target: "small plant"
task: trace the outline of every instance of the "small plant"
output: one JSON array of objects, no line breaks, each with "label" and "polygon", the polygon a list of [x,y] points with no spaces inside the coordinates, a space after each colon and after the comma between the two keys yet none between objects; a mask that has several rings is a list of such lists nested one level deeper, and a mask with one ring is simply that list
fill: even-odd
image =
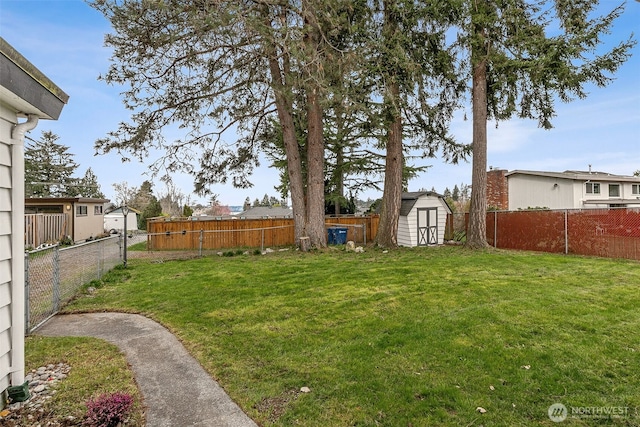
[{"label": "small plant", "polygon": [[74,243],[70,236],[66,236],[59,240],[60,247],[61,246],[70,246],[74,244]]},{"label": "small plant", "polygon": [[90,400],[86,403],[87,409],[87,413],[82,426],[93,427],[116,427],[119,423],[123,423],[126,419],[133,405],[133,399],[131,395],[122,393],[114,393],[112,394],[105,394],[101,395],[94,400]]},{"label": "small plant", "polygon": [[254,255],[261,255],[262,253],[263,252],[259,249],[254,249],[253,252]]},{"label": "small plant", "polygon": [[235,255],[243,255],[244,253],[244,251],[240,249],[238,249],[235,251]]},{"label": "small plant", "polygon": [[235,255],[233,251],[225,251],[223,254],[224,257],[233,257]]}]

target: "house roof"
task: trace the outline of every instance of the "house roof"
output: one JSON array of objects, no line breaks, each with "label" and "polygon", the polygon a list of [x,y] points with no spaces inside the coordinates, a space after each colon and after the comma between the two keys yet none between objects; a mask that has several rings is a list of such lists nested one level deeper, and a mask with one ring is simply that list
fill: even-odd
[{"label": "house roof", "polygon": [[514,170],[505,174],[506,178],[513,175],[525,175],[561,179],[565,179],[581,181],[599,181],[622,182],[627,182],[640,183],[640,177],[632,176],[611,174],[609,173],[597,171],[581,171],[569,170],[562,172],[532,171],[528,170]]},{"label": "house roof", "polygon": [[[402,197],[400,211],[400,216],[407,216],[411,210],[414,206],[418,199],[424,196],[436,197],[443,200],[443,196],[437,193],[430,191],[423,191],[421,192],[403,192]],[[448,205],[444,204],[448,210]]]},{"label": "house roof", "polygon": [[86,198],[82,197],[68,198],[49,198],[44,197],[40,198],[25,198],[25,205],[49,204],[62,203],[92,203],[97,204],[106,203],[110,201],[109,199]]},{"label": "house roof", "polygon": [[0,36],[0,98],[22,114],[34,114],[41,118],[57,120],[64,106],[70,97]]},{"label": "house roof", "polygon": [[237,217],[257,218],[268,217],[291,217],[293,214],[293,210],[289,208],[275,207],[267,207],[259,206],[250,208],[238,214]]}]

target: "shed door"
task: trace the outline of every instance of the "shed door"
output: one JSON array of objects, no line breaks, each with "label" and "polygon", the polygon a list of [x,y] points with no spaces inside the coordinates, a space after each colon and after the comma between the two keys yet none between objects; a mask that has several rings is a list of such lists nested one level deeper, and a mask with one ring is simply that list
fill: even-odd
[{"label": "shed door", "polygon": [[437,208],[417,208],[417,231],[418,239],[417,246],[438,245],[437,217]]}]

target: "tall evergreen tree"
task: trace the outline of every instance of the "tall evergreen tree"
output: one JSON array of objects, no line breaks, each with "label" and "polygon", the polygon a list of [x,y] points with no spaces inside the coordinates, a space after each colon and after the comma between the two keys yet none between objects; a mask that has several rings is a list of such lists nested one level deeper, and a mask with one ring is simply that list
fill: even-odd
[{"label": "tall evergreen tree", "polygon": [[51,131],[43,131],[40,140],[28,139],[25,149],[24,157],[25,161],[25,197],[66,197],[74,194],[74,187],[76,180],[72,177],[78,166],[73,159],[74,155],[69,152],[69,147],[58,143],[59,137]]},{"label": "tall evergreen tree", "polygon": [[556,111],[555,106],[558,101],[568,102],[576,98],[586,98],[585,87],[591,83],[601,88],[611,81],[611,77],[626,60],[636,42],[631,37],[608,50],[603,47],[603,35],[608,34],[615,21],[623,13],[624,5],[618,6],[604,15],[596,16],[598,0],[556,0],[549,2],[521,0],[465,0],[460,15],[458,39],[468,76],[472,79],[471,94],[473,121],[473,156],[470,218],[466,244],[473,249],[486,247],[486,220],[487,120],[503,121],[515,117],[537,120],[540,127],[550,130]]},{"label": "tall evergreen tree", "polygon": [[456,184],[451,194],[451,197],[453,201],[458,201],[460,198],[460,190],[457,184]]},{"label": "tall evergreen tree", "polygon": [[397,247],[397,231],[403,182],[402,171],[406,164],[403,154],[405,149],[421,150],[424,157],[433,157],[439,149],[447,160],[456,162],[467,154],[469,148],[457,143],[448,132],[448,124],[465,86],[456,73],[456,58],[447,38],[447,32],[455,21],[456,2],[448,1],[415,2],[410,0],[381,0],[379,11],[372,21],[377,24],[378,43],[373,45],[374,67],[371,74],[374,78],[374,83],[383,101],[381,108],[381,123],[384,127],[384,146],[386,151],[384,192],[381,204],[381,217],[376,243],[381,247]]},{"label": "tall evergreen tree", "polygon": [[[258,163],[257,131],[266,120],[276,117],[282,130],[293,210],[296,241],[305,235],[310,237],[311,245],[320,247],[326,244],[324,229],[323,122],[322,117],[325,53],[329,48],[323,35],[331,29],[332,1],[313,0],[273,2],[227,1],[208,2],[184,0],[168,2],[122,2],[118,0],[94,0],[89,3],[106,16],[114,27],[114,33],[107,36],[106,44],[114,48],[112,64],[104,78],[107,82],[130,85],[123,95],[125,104],[134,111],[131,123],[122,123],[118,129],[96,143],[98,152],[116,151],[126,156],[146,157],[153,147],[166,154],[150,167],[155,172],[186,171],[194,176],[197,192],[206,193],[210,183],[231,181],[237,187],[251,186],[248,176]],[[297,94],[305,101],[300,106],[307,112],[304,143],[300,145],[293,126],[294,98]],[[184,138],[171,143],[164,139],[162,129],[175,123],[186,130]],[[234,126],[241,138],[231,144],[224,143],[223,132]],[[303,176],[302,161],[308,162],[307,174]]]},{"label": "tall evergreen tree", "polygon": [[91,168],[88,168],[83,178],[74,181],[78,182],[73,186],[69,188],[68,195],[73,196],[79,196],[91,198],[95,198],[104,199],[105,197],[101,190],[96,176]]}]

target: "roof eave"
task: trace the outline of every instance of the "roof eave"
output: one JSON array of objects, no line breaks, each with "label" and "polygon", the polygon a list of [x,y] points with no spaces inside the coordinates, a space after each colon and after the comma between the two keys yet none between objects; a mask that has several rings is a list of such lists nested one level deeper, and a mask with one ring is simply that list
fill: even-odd
[{"label": "roof eave", "polygon": [[0,36],[0,92],[3,102],[7,103],[23,115],[34,114],[43,119],[58,119],[64,106],[70,97]]}]

